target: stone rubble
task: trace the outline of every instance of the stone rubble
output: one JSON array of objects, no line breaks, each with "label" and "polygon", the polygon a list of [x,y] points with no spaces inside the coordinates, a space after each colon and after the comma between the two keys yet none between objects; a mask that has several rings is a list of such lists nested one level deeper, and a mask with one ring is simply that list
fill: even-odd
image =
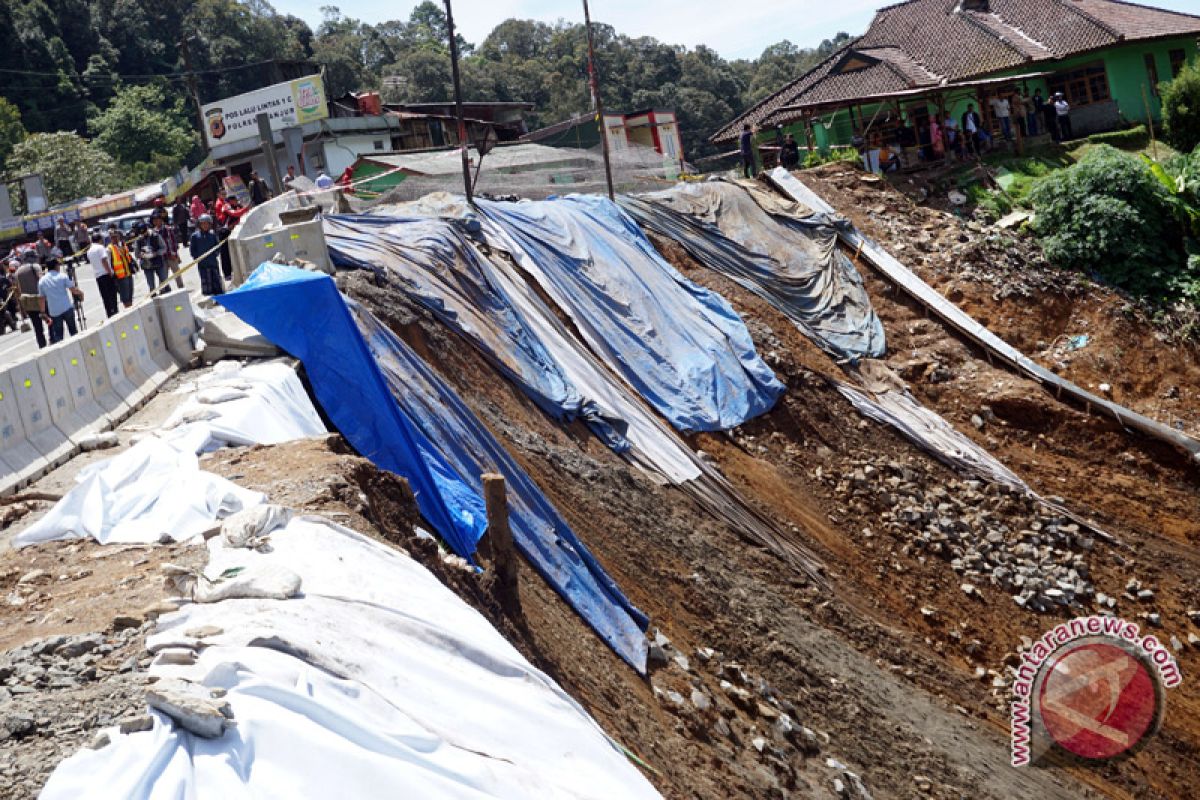
[{"label": "stone rubble", "polygon": [[[981,597],[980,586],[989,585],[1010,595],[1018,606],[1042,613],[1058,607],[1082,607],[1095,596],[1087,559],[1095,540],[1073,522],[1019,491],[973,479],[935,480],[918,472],[916,459],[906,461],[847,459],[839,470],[814,470],[813,477],[827,484],[846,507],[868,515],[878,508],[879,527],[899,543],[894,552],[911,557],[931,557],[946,560],[961,580],[961,589],[969,597]],[[868,529],[863,536],[872,538],[875,531]]]},{"label": "stone rubble", "polygon": [[[796,705],[778,695],[770,684],[712,648],[700,647],[693,650],[695,658],[690,658],[674,646],[661,631],[655,630],[650,637],[651,686],[656,699],[699,739],[719,741],[731,759],[751,758],[770,770],[775,791],[771,796],[789,797],[801,786],[797,777],[808,761],[821,753],[822,741],[829,743],[829,734],[819,733],[800,723]],[[833,758],[828,760],[838,765],[834,779],[842,788],[837,796],[859,800],[871,800],[871,795],[861,777]]]}]

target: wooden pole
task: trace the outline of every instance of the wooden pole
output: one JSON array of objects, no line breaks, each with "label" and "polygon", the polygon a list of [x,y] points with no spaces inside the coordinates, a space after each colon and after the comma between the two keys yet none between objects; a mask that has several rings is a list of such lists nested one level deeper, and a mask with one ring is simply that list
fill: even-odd
[{"label": "wooden pole", "polygon": [[600,92],[597,70],[595,64],[593,35],[588,0],[583,0],[588,49],[588,66],[591,90],[593,97],[594,108],[600,130],[608,194],[610,200],[614,200],[614,192],[607,129],[604,118],[603,104]]},{"label": "wooden pole", "polygon": [[522,615],[518,581],[518,560],[509,523],[505,478],[497,473],[485,473],[481,477],[486,508],[488,527],[492,555],[495,593],[505,613],[515,620]]},{"label": "wooden pole", "polygon": [[1147,116],[1147,124],[1152,146],[1152,157],[1157,162],[1157,150],[1156,143],[1153,120],[1152,118],[1146,85],[1142,83],[1142,95]]},{"label": "wooden pole", "polygon": [[445,0],[445,5],[455,103],[459,144],[461,155],[464,190],[468,204],[473,205],[472,181],[469,161],[468,148],[469,144],[464,116],[459,65],[458,50],[450,0]]}]

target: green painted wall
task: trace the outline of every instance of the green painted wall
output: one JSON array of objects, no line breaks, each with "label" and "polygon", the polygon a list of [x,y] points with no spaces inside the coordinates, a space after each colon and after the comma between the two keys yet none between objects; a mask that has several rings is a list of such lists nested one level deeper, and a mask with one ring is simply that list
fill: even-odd
[{"label": "green painted wall", "polygon": [[[1172,77],[1169,55],[1171,49],[1184,49],[1189,61],[1200,57],[1196,38],[1184,38],[1123,45],[1056,62],[1032,64],[997,73],[997,77],[1033,72],[1069,70],[1098,60],[1104,61],[1109,83],[1109,91],[1124,118],[1132,122],[1142,123],[1146,121],[1146,104],[1143,100],[1143,86],[1149,101],[1151,114],[1156,122],[1160,119],[1161,106],[1158,98],[1151,92],[1144,57],[1148,53],[1154,56],[1160,82],[1169,81]],[[813,125],[818,148],[825,151],[834,146],[849,145],[854,134],[849,109],[842,108],[835,112],[825,112],[817,117],[821,122],[832,123],[828,129],[822,124]],[[947,111],[958,121],[966,110],[969,103],[979,107],[975,99],[963,96],[947,100]],[[1045,98],[1049,96],[1046,81],[1040,77],[1026,82],[1030,95],[1040,88]],[[865,104],[861,110],[863,121],[870,122],[880,104]],[[766,144],[773,140],[774,132],[768,131],[758,139]],[[796,125],[797,141],[804,143],[802,126]],[[920,100],[910,100],[901,104],[904,109]],[[932,112],[937,106],[931,99],[927,104]],[[879,111],[879,119],[887,114],[887,109]]]}]

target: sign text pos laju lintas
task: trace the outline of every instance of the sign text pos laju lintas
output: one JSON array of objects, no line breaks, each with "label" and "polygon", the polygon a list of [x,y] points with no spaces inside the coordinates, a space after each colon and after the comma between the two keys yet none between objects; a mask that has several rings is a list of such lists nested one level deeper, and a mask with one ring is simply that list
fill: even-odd
[{"label": "sign text pos laju lintas", "polygon": [[226,143],[255,137],[258,133],[257,116],[262,113],[268,113],[273,131],[322,119],[328,116],[327,99],[321,77],[317,74],[281,83],[211,103],[203,106],[206,139],[210,148]]}]

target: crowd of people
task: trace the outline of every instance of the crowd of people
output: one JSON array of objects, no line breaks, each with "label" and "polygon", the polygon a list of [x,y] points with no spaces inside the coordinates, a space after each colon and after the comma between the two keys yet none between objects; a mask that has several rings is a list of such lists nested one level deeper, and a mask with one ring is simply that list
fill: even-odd
[{"label": "crowd of people", "polygon": [[[82,308],[83,293],[76,281],[76,267],[86,265],[90,268],[107,317],[133,305],[136,273],[141,273],[150,294],[167,286],[173,274],[175,287],[183,288],[180,251],[185,247],[197,266],[203,295],[221,295],[232,278],[232,263],[226,241],[252,205],[268,201],[272,195],[266,183],[253,171],[246,184],[252,204],[244,207],[238,197],[218,182],[213,201],[207,203],[196,193],[189,201],[181,197],[170,207],[159,197],[146,221],[136,222],[128,233],[115,225],[93,229],[81,220],[72,225],[60,218],[51,231],[42,232],[30,241],[13,247],[0,261],[0,335],[31,329],[40,349],[59,342],[67,335],[75,336],[85,321]],[[286,185],[295,179],[294,169],[289,168]]]},{"label": "crowd of people", "polygon": [[[1057,143],[1073,138],[1069,103],[1061,91],[1046,98],[1039,87],[1031,96],[1027,91],[994,94],[985,100],[995,126],[970,102],[962,114],[931,114],[910,110],[906,118],[897,119],[887,116],[888,123],[874,129],[874,118],[866,127],[866,133],[853,136],[852,144],[862,156],[864,169],[874,172],[895,171],[906,165],[906,158],[913,157],[919,161],[939,161],[949,158],[961,160],[978,156],[995,147],[994,136],[1010,143],[1017,134],[1026,138],[1048,133]],[[756,131],[748,123],[743,125],[739,140],[742,174],[749,178],[758,173],[760,157],[766,167],[771,160],[789,170],[797,168],[801,160],[800,148],[792,133],[785,133],[783,125],[777,125],[774,140],[771,144],[756,144]]]}]

